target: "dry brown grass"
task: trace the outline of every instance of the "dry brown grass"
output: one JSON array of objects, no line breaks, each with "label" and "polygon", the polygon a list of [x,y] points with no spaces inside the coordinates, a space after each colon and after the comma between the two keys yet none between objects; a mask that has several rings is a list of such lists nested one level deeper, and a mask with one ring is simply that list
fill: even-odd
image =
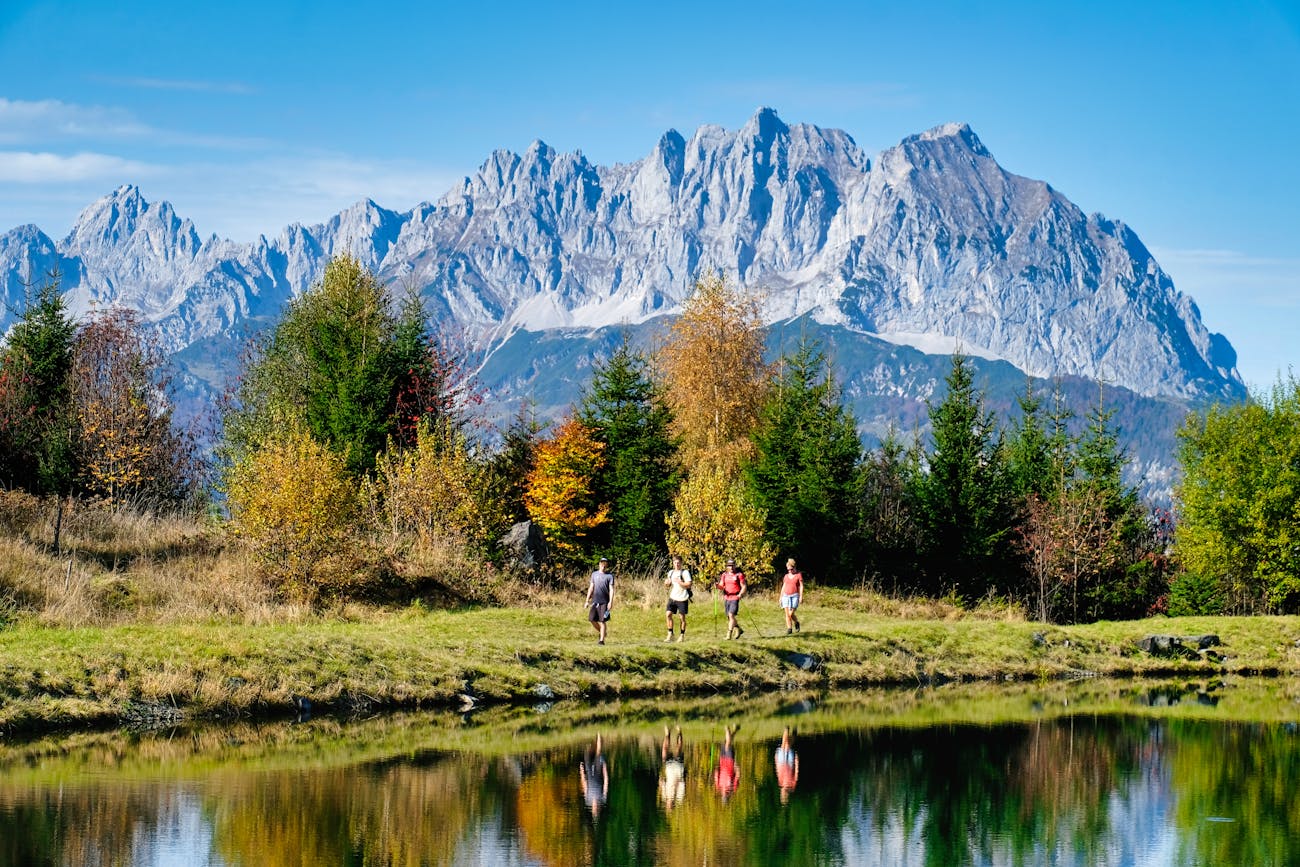
[{"label": "dry brown grass", "polygon": [[0,598],[6,598],[15,611],[46,625],[63,626],[107,625],[134,622],[161,623],[192,622],[221,617],[246,622],[281,622],[296,617],[295,607],[276,602],[258,579],[242,551],[227,540],[216,524],[200,514],[157,514],[130,508],[113,509],[84,502],[65,504],[58,553],[52,547],[57,516],[57,502],[14,492],[0,492]]},{"label": "dry brown grass", "polygon": [[[416,599],[433,609],[480,605],[563,610],[581,602],[589,572],[586,568],[529,576],[510,575],[474,556],[460,540],[404,537],[370,540],[366,546],[384,560],[387,577],[360,601],[318,600],[313,604],[281,597],[259,575],[257,561],[213,519],[201,514],[168,514],[74,502],[64,511],[59,554],[51,550],[57,511],[55,501],[0,490],[0,624],[24,617],[51,626],[103,626],[133,623],[176,624],[221,621],[259,625],[300,623],[322,615],[343,620],[372,620],[386,607]],[[992,598],[968,608],[954,598],[930,599],[889,594],[872,589],[824,589],[810,584],[807,595],[820,606],[884,618],[907,620],[1024,622],[1027,618],[1022,607]],[[617,574],[617,605],[627,611],[658,612],[666,601],[665,563]],[[772,596],[771,589],[751,588],[755,602]],[[706,601],[705,581],[697,579],[696,601]]]}]

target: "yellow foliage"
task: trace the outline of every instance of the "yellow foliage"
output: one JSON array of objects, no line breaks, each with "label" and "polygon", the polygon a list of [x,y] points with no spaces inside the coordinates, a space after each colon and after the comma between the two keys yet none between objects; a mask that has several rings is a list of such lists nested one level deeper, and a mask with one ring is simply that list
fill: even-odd
[{"label": "yellow foliage", "polygon": [[473,460],[465,436],[444,419],[432,424],[423,423],[418,427],[415,446],[404,451],[392,445],[376,462],[374,517],[395,540],[405,534],[415,534],[423,544],[456,539],[480,547],[489,543],[503,530],[506,519],[501,504],[493,499],[484,467]]},{"label": "yellow foliage", "polygon": [[768,369],[763,359],[764,341],[758,300],[745,295],[716,274],[700,278],[673,328],[670,338],[657,354],[657,363],[666,385],[666,398],[673,411],[676,432],[682,437],[682,456],[688,471],[704,463],[733,469],[752,448],[750,437],[756,427],[768,380]]},{"label": "yellow foliage", "polygon": [[523,499],[530,517],[544,532],[553,556],[573,563],[582,558],[584,543],[592,531],[609,521],[609,505],[595,502],[593,487],[597,472],[604,466],[604,444],[596,440],[591,429],[575,418],[569,418],[555,430],[552,436],[538,444],[533,468],[528,477]]},{"label": "yellow foliage", "polygon": [[759,578],[756,569],[764,568],[775,559],[775,548],[764,538],[765,511],[754,503],[738,474],[720,467],[705,466],[696,470],[679,490],[671,512],[667,517],[667,542],[671,552],[682,557],[703,575],[714,576],[722,570],[728,557],[736,559],[742,571],[746,571],[751,582]]},{"label": "yellow foliage", "polygon": [[265,576],[282,591],[310,598],[320,592],[341,589],[336,585],[347,582],[326,566],[330,557],[349,553],[353,520],[358,495],[346,472],[343,458],[315,440],[304,429],[293,425],[245,455],[227,474],[227,491],[233,533],[247,543],[260,562]]}]

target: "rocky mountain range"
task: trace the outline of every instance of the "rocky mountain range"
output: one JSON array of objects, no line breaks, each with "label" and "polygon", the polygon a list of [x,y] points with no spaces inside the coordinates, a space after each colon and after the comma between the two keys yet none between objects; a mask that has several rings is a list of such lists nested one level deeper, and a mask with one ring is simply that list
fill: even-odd
[{"label": "rocky mountain range", "polygon": [[[166,202],[148,203],[135,186],[125,185],[85,209],[66,238],[56,242],[32,225],[0,234],[0,328],[8,328],[28,286],[57,269],[73,311],[115,303],[136,309],[159,333],[197,396],[229,374],[240,335],[274,318],[287,300],[310,286],[331,256],[349,252],[394,286],[419,290],[439,328],[455,329],[479,355],[485,387],[501,406],[522,393],[554,396],[539,402],[556,410],[571,398],[588,363],[620,331],[647,334],[678,309],[698,274],[714,269],[761,296],[773,333],[831,334],[846,392],[869,430],[907,421],[894,404],[921,401],[935,385],[933,376],[908,377],[908,359],[930,372],[935,358],[959,350],[1004,371],[995,379],[1102,380],[1139,414],[1121,424],[1144,425],[1143,406],[1159,406],[1158,416],[1177,416],[1188,404],[1245,396],[1230,343],[1207,330],[1192,299],[1180,293],[1130,227],[1097,214],[1087,215],[1046,183],[1003,170],[968,125],[949,124],[921,133],[869,159],[846,132],[784,122],[771,109],[760,109],[739,131],[704,125],[688,137],[668,131],[643,160],[606,167],[535,141],[523,154],[501,150],[436,202],[397,213],[365,200],[318,226],[291,225],[275,238],[242,243],[202,236]],[[1162,444],[1143,458],[1149,473],[1172,438],[1143,433]],[[562,346],[565,365],[549,369],[538,352]]]}]

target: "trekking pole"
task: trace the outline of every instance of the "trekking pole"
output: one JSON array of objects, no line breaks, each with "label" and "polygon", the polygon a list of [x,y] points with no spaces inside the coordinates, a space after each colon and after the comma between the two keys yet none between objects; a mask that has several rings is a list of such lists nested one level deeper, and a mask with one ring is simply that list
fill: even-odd
[{"label": "trekking pole", "polygon": [[712,603],[713,619],[713,637],[715,641],[718,639],[718,614],[717,597],[714,591],[714,587],[712,582],[710,582],[709,591]]}]

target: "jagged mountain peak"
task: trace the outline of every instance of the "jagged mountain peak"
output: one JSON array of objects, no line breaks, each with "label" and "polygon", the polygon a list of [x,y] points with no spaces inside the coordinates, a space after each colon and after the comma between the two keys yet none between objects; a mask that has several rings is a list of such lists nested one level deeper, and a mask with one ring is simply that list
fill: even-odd
[{"label": "jagged mountain peak", "polygon": [[992,159],[992,154],[966,122],[949,122],[937,126],[919,134],[907,137],[899,144],[903,149],[920,144],[932,143],[967,151],[976,156]]},{"label": "jagged mountain peak", "polygon": [[85,208],[81,213],[61,245],[66,251],[99,253],[131,243],[141,232],[174,242],[190,256],[201,247],[201,241],[191,221],[179,217],[170,203],[166,201],[150,203],[135,184],[125,184]]},{"label": "jagged mountain peak", "polygon": [[742,132],[764,142],[770,142],[779,136],[788,134],[790,128],[779,116],[774,108],[763,106],[757,109],[755,113],[743,127]]}]

